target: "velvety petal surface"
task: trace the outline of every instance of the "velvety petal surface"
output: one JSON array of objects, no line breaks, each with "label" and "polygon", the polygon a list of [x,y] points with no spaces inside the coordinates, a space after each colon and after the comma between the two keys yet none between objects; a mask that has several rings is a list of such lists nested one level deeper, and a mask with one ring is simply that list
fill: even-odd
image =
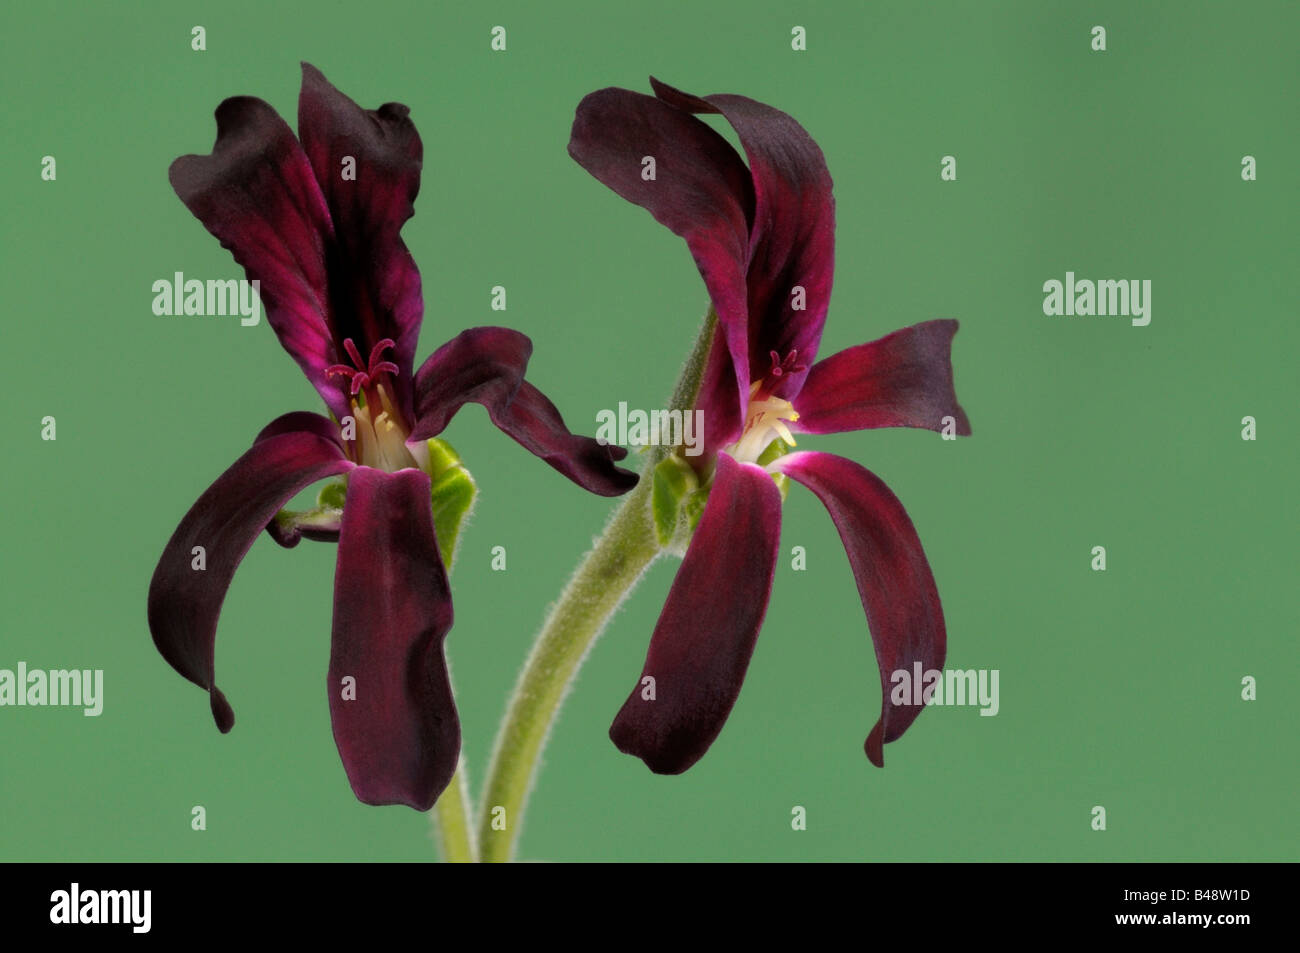
[{"label": "velvety petal surface", "polygon": [[242,96],[224,100],[215,111],[218,133],[211,155],[186,155],[170,166],[169,179],[179,198],[245,269],[248,280],[258,280],[269,323],[284,346],[338,417],[347,412],[347,404],[335,383],[326,376],[326,368],[338,360],[330,322],[330,290],[326,252],[333,242],[333,229],[326,203],[306,155],[291,130],[268,104],[257,98]]},{"label": "velvety petal surface", "polygon": [[[749,226],[755,204],[749,171],[729,143],[704,122],[654,97],[624,89],[606,88],[587,95],[577,107],[568,153],[586,170],[620,196],[646,209],[662,224],[684,239],[703,277],[733,360],[724,386],[735,396],[710,409],[711,424],[726,443],[740,432],[749,383],[747,336],[750,317],[745,277],[749,259]],[[654,160],[654,178],[647,178],[647,158]]]},{"label": "velvety petal surface", "polygon": [[519,332],[497,326],[469,329],[436,350],[416,372],[416,421],[410,440],[422,440],[439,435],[466,402],[483,404],[494,424],[532,453],[585,489],[606,496],[618,496],[636,484],[637,475],[613,464],[627,455],[625,449],[571,433],[553,403],[523,378],[532,349],[531,341]]},{"label": "velvety petal surface", "polygon": [[771,466],[810,488],[826,507],[844,544],[865,612],[878,664],[882,691],[882,712],[865,743],[865,752],[874,765],[883,766],[883,744],[898,739],[922,711],[922,705],[896,705],[891,701],[892,673],[903,670],[911,680],[914,663],[920,663],[923,670],[941,670],[946,656],[946,630],[937,588],[917,533],[902,504],[877,476],[850,460],[821,452],[799,452],[781,458]]},{"label": "velvety petal surface", "polygon": [[[213,714],[220,731],[227,732],[234,724],[234,713],[215,683],[214,666],[216,630],[221,606],[234,574],[251,544],[280,508],[305,486],[352,468],[336,445],[312,433],[286,432],[258,441],[207,489],[182,520],[166,546],[153,575],[148,595],[148,621],[158,652],[182,675],[209,692]],[[203,547],[205,568],[197,569],[195,547]]]},{"label": "velvety petal surface", "polygon": [[573,434],[569,431],[556,407],[545,395],[529,382],[523,381],[515,396],[506,406],[495,412],[493,407],[488,406],[488,412],[496,426],[527,450],[584,489],[602,496],[619,496],[636,485],[639,476],[634,472],[615,466],[615,461],[625,458],[628,452],[620,446],[602,444],[593,438]]},{"label": "velvety petal surface", "polygon": [[[782,397],[797,393],[818,349],[830,297],[833,277],[835,220],[832,182],[823,154],[804,128],[786,113],[743,96],[723,94],[697,98],[651,78],[652,85],[659,99],[685,111],[720,113],[735,130],[746,153],[756,201],[747,251],[747,281],[749,362],[752,380],[761,378],[771,365],[770,351],[776,351],[783,357],[796,349],[803,372],[787,372],[773,392]],[[801,303],[795,293],[796,287],[804,289]]]},{"label": "velvety petal surface", "polygon": [[[771,477],[757,465],[740,463],[721,453],[707,503],[654,631],[641,677],[612,724],[610,737],[621,751],[641,758],[655,773],[676,774],[685,771],[703,756],[720,732],[737,699],[768,604],[779,541],[781,497]],[[646,677],[654,678],[654,699],[647,698]]]},{"label": "velvety petal surface", "polygon": [[[383,338],[393,339],[395,346],[386,356],[400,369],[394,385],[402,411],[409,418],[411,409],[410,380],[423,310],[420,273],[399,234],[403,225],[414,213],[413,203],[419,190],[422,164],[422,143],[405,105],[390,102],[374,110],[365,110],[329,83],[316,67],[303,63],[298,122],[302,144],[327,201],[336,235],[328,263],[334,309],[333,320],[339,345],[346,338],[353,339],[364,359]],[[344,177],[349,164],[355,169],[355,177]]]},{"label": "velvety petal surface", "polygon": [[818,434],[886,427],[912,427],[941,431],[945,416],[953,416],[957,435],[970,435],[970,423],[956,398],[950,348],[959,323],[954,320],[933,320],[896,331],[878,340],[841,351],[815,364],[794,403],[800,416],[791,429]]},{"label": "velvety petal surface", "polygon": [[425,360],[415,376],[416,422],[411,435],[411,440],[425,440],[440,434],[465,403],[474,402],[489,406],[503,406],[512,399],[523,381],[532,350],[531,340],[523,333],[508,328],[488,326],[467,329],[442,345]]},{"label": "velvety petal surface", "polygon": [[735,351],[727,339],[727,330],[720,322],[715,325],[712,342],[705,357],[705,364],[693,408],[703,412],[702,454],[691,461],[698,466],[714,459],[719,450],[734,443],[741,437],[748,400],[747,390],[742,400],[737,400]]},{"label": "velvety petal surface", "polygon": [[[444,639],[452,624],[451,593],[433,528],[429,476],[414,468],[391,473],[360,466],[351,473],[338,550],[328,691],[334,736],[355,796],[366,804],[404,804],[421,811],[430,809],[455,772],[460,747],[460,730],[443,650]],[[355,699],[346,698],[345,678],[354,679]]]}]

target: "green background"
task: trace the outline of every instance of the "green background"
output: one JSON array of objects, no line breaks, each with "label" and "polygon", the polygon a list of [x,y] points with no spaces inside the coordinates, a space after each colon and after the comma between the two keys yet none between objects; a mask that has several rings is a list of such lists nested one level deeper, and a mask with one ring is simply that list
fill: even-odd
[{"label": "green background", "polygon": [[[926,319],[956,317],[955,380],[975,436],[951,443],[925,431],[871,431],[801,441],[855,459],[879,474],[906,504],[928,552],[946,610],[950,668],[1000,669],[1001,713],[933,708],[872,768],[860,749],[880,704],[877,669],[847,561],[831,523],[811,493],[791,489],[771,606],[740,702],[711,752],[683,777],[658,777],[612,747],[605,732],[635,679],[677,562],[657,562],[595,647],[553,733],[522,837],[521,857],[536,860],[1109,860],[1296,859],[1296,369],[1297,6],[1293,3],[881,4],[743,1],[720,4],[160,3],[9,8],[4,27],[4,303],[6,408],[0,666],[103,668],[106,709],[96,720],[75,709],[0,708],[0,860],[425,860],[435,855],[426,818],[405,808],[367,808],[352,797],[330,734],[326,690],[334,546],[256,543],[235,578],[218,629],[218,677],[240,719],[228,737],[215,731],[204,695],[162,662],[145,627],[145,589],[164,542],[191,503],[275,415],[322,405],[265,324],[243,329],[236,318],[154,317],[154,279],[243,275],[170,190],[165,171],[177,155],[211,149],[214,107],[230,94],[261,95],[293,122],[302,59],[363,105],[405,101],[426,143],[423,188],[404,236],[422,270],[427,307],[419,357],[467,326],[507,322],[535,340],[530,377],[587,433],[601,408],[663,406],[707,300],[683,242],[591,178],[565,154],[574,107],[585,93],[612,84],[647,91],[649,73],[695,93],[740,92],[792,113],[822,146],[836,183],[838,267],[822,356]],[[611,510],[528,456],[471,406],[447,431],[482,489],[453,579],[457,622],[448,640],[472,781],[480,783],[497,721],[543,612]],[[1044,317],[1042,283],[1069,270],[1084,278],[1151,278],[1153,319]],[[508,52],[489,51],[489,29],[507,27]],[[508,287],[508,312],[488,309],[494,284]],[[958,181],[940,182],[940,157],[958,158]],[[792,25],[807,27],[808,52],[790,51]],[[1092,546],[1108,547],[1108,571],[1089,570]],[[1108,51],[1090,50],[1092,25],[1108,28]],[[808,571],[790,570],[791,546],[807,547]],[[1259,679],[1258,701],[1240,700],[1242,676]],[[192,25],[207,27],[207,52],[190,50]],[[1258,182],[1241,181],[1244,154],[1258,158]],[[807,807],[808,830],[791,831],[791,806]],[[44,415],[57,416],[58,441],[39,439]],[[1240,419],[1256,416],[1260,439],[1243,442]],[[190,830],[191,806],[207,808],[207,831]],[[1108,831],[1090,830],[1092,806],[1107,808]],[[495,545],[507,547],[508,571],[489,570]],[[57,182],[38,175],[45,154],[57,157]]]}]

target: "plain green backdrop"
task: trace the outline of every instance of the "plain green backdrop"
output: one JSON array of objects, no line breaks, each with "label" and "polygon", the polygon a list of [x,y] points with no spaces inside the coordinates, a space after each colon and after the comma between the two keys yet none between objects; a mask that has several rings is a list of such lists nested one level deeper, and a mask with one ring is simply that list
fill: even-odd
[{"label": "plain green backdrop", "polygon": [[[683,242],[592,179],[565,154],[574,107],[585,93],[610,84],[646,91],[650,73],[694,93],[738,92],[791,112],[821,145],[836,183],[837,271],[822,355],[933,317],[956,317],[955,382],[975,435],[952,443],[920,430],[863,432],[800,442],[853,458],[882,476],[909,509],[933,566],[947,616],[950,667],[1001,670],[999,715],[952,707],[927,711],[875,770],[860,747],[879,710],[879,680],[860,604],[835,530],[814,496],[794,486],[784,509],[783,553],[766,623],[739,704],[708,756],[683,777],[657,777],[609,743],[607,726],[633,684],[677,562],[657,562],[594,649],[553,733],[522,836],[521,857],[534,860],[1296,860],[1296,434],[1297,6],[1293,3],[733,3],[214,3],[52,4],[7,9],[3,28],[5,409],[0,666],[103,668],[106,699],[99,719],[72,709],[0,708],[0,860],[425,860],[435,856],[426,816],[354,800],[331,738],[325,690],[335,547],[256,542],[227,596],[218,635],[218,676],[240,719],[228,737],[216,732],[204,695],[159,658],[145,623],[145,589],[164,543],[189,505],[275,415],[322,405],[266,325],[243,329],[236,318],[154,317],[151,282],[172,276],[241,277],[242,272],[172,193],[165,173],[175,156],[211,149],[214,107],[227,95],[257,94],[294,122],[301,59],[365,106],[406,102],[426,144],[423,187],[404,236],[422,270],[427,310],[419,358],[467,326],[507,322],[535,340],[530,377],[587,433],[601,408],[662,406],[708,301]],[[542,615],[611,509],[524,453],[472,406],[447,431],[482,490],[453,578],[457,622],[448,639],[472,783],[480,782],[498,718]],[[1044,317],[1042,283],[1070,270],[1081,277],[1151,279],[1153,319]],[[490,52],[489,30],[507,27],[508,52]],[[942,156],[957,157],[958,181],[939,181]],[[508,287],[508,312],[488,308],[495,284]],[[1092,26],[1107,27],[1108,50],[1090,50]],[[808,571],[790,570],[793,545],[807,548]],[[1258,441],[1240,439],[1242,416],[1258,419]],[[791,51],[792,26],[807,28],[808,51]],[[190,50],[193,25],[207,28],[207,52]],[[1108,548],[1107,571],[1089,569],[1094,545]],[[43,155],[57,157],[57,181],[40,180]],[[207,831],[190,830],[192,806],[207,808]],[[57,417],[57,441],[39,439],[44,415]],[[507,547],[508,571],[490,571],[495,545]],[[1258,678],[1258,701],[1240,699],[1245,675]],[[807,808],[807,831],[791,830],[792,806]],[[1258,159],[1258,182],[1239,175],[1246,154]],[[1106,807],[1108,830],[1091,830],[1093,806]]]}]

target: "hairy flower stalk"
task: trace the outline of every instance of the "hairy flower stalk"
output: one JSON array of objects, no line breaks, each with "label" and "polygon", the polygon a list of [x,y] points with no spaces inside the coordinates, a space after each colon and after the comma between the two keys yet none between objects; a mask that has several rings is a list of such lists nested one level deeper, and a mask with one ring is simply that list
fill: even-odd
[{"label": "hairy flower stalk", "polygon": [[[647,454],[638,485],[619,505],[593,549],[586,554],[548,615],[518,681],[496,740],[480,810],[479,843],[483,862],[508,862],[513,858],[536,769],[558,712],[589,650],[650,565],[664,550],[656,535],[651,506],[653,482],[649,477],[674,448],[655,446]],[[675,388],[669,409],[687,410],[695,404],[716,325],[716,315],[711,308]],[[505,830],[494,827],[494,809],[504,808]]]},{"label": "hairy flower stalk", "polygon": [[463,757],[450,783],[439,797],[432,812],[434,834],[443,860],[449,863],[474,863],[479,861],[479,850],[473,825],[473,811]]}]

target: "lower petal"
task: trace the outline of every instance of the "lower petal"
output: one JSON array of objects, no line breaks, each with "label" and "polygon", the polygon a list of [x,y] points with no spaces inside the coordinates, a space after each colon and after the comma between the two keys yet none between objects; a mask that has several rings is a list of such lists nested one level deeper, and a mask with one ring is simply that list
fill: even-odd
[{"label": "lower petal", "polygon": [[532,350],[532,343],[526,335],[508,328],[494,327],[476,327],[465,331],[443,344],[427,358],[415,375],[416,421],[411,440],[422,440],[437,436],[445,429],[454,415],[468,402],[476,402],[488,407],[504,405],[512,398],[522,382]]},{"label": "lower petal", "polygon": [[504,407],[488,409],[494,424],[523,447],[578,485],[591,492],[608,497],[621,495],[637,484],[638,476],[634,472],[615,466],[614,461],[623,459],[628,452],[619,446],[602,444],[593,438],[572,434],[554,404],[534,386],[524,380],[513,399]]},{"label": "lower petal", "polygon": [[236,569],[254,540],[284,504],[306,486],[353,467],[336,445],[312,433],[288,432],[260,439],[207,489],[182,520],[169,541],[153,574],[148,597],[148,620],[153,639],[162,656],[181,674],[210,693],[214,717],[221,732],[229,731],[234,722],[233,712],[214,680],[215,635],[221,606]]},{"label": "lower petal", "polygon": [[919,662],[923,670],[941,670],[946,656],[946,634],[940,598],[920,540],[902,504],[877,476],[850,460],[821,452],[798,452],[781,458],[771,466],[810,488],[825,505],[843,541],[866,615],[879,668],[882,691],[882,713],[864,745],[868,757],[876,766],[883,766],[883,744],[897,740],[918,716],[924,704],[895,705],[891,697],[892,674],[902,671],[911,679],[914,665]]},{"label": "lower petal", "polygon": [[475,402],[485,406],[494,425],[577,484],[600,495],[615,496],[624,493],[637,483],[637,475],[613,464],[627,455],[624,449],[571,433],[553,403],[523,378],[532,349],[531,341],[519,332],[497,326],[468,329],[442,346],[427,359],[416,375],[417,420],[410,439],[421,440],[439,435],[464,403]]},{"label": "lower petal", "polygon": [[959,325],[956,320],[935,320],[904,328],[878,340],[838,352],[814,365],[795,401],[800,418],[793,429],[818,434],[887,427],[911,427],[941,431],[947,417],[953,417],[955,434],[970,435],[970,424],[955,395],[950,345]]},{"label": "lower petal", "polygon": [[718,736],[738,696],[768,604],[779,542],[781,496],[770,476],[759,466],[739,463],[721,453],[707,503],[653,634],[641,677],[612,724],[610,737],[621,751],[639,757],[657,774],[679,774],[699,760]]},{"label": "lower petal", "polygon": [[358,466],[350,476],[339,541],[328,688],[334,736],[356,798],[371,805],[405,804],[419,811],[429,810],[454,775],[460,748],[460,730],[443,649],[444,639],[452,624],[451,594],[432,523],[429,476],[411,468],[393,473]]}]

